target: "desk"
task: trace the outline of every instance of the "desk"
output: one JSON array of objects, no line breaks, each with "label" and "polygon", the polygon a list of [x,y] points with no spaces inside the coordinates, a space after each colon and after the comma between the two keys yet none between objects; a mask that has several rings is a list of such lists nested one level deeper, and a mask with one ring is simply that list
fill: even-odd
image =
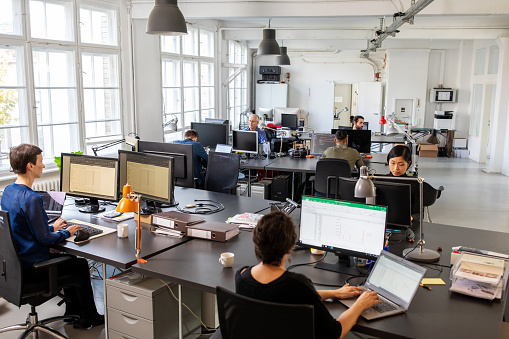
[{"label": "desk", "polygon": [[371,143],[378,143],[379,145],[379,151],[381,152],[384,145],[385,144],[404,144],[406,140],[404,136],[392,136],[382,135],[376,136],[378,135],[373,135],[371,139]]},{"label": "desk", "polygon": [[[354,329],[372,335],[388,338],[408,337],[413,338],[443,338],[447,337],[470,338],[498,338],[504,313],[505,301],[487,301],[449,292],[448,288],[450,269],[446,266],[441,273],[429,268],[425,277],[440,277],[448,284],[444,286],[433,286],[431,291],[419,288],[408,313],[368,322],[360,318]],[[226,244],[198,239],[194,239],[168,251],[155,256],[146,263],[133,265],[134,271],[151,276],[172,281],[207,292],[214,293],[216,285],[235,291],[234,273],[243,266],[256,264],[251,232],[243,232]],[[449,263],[451,246],[460,245],[491,249],[495,251],[506,251],[509,234],[450,226],[425,223],[428,248],[443,247],[441,263]],[[296,272],[303,273],[315,282],[342,285],[347,276],[306,266],[295,268]],[[292,256],[292,264],[316,261],[318,257],[307,251],[293,251]],[[223,268],[217,261],[220,253],[228,251],[235,253],[235,261],[232,268]],[[337,301],[326,302],[327,308],[336,319],[346,308]],[[397,245],[390,244],[391,251],[400,254],[400,248],[412,246],[410,242],[402,242]],[[330,255],[324,260],[332,262],[336,259]]]}]

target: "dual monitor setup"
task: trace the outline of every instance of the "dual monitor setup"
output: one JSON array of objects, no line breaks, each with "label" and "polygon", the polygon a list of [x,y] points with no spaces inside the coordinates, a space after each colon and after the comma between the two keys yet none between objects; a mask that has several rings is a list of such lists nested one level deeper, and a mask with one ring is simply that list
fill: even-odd
[{"label": "dual monitor setup", "polygon": [[[346,131],[348,135],[348,147],[354,148],[360,153],[371,153],[371,130],[354,130],[350,129]],[[315,155],[322,154],[328,147],[332,147],[336,145],[335,140],[335,134],[338,129],[332,129],[331,134],[325,133],[313,133],[311,139],[311,148],[310,153]]]}]

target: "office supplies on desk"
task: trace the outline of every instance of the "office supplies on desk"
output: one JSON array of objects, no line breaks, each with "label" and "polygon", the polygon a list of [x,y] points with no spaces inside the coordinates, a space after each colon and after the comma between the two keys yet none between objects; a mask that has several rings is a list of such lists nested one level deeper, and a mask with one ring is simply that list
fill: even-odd
[{"label": "office supplies on desk", "polygon": [[[95,239],[95,238],[110,234],[116,232],[116,229],[114,229],[98,225],[93,224],[78,220],[74,219],[70,220],[69,220],[66,227],[72,226],[72,225],[76,224],[80,226],[90,234],[90,236],[89,240]],[[76,236],[72,236],[68,238],[65,241],[74,242]]]},{"label": "office supplies on desk", "polygon": [[170,211],[166,212],[158,213],[152,215],[152,224],[159,227],[170,229],[180,232],[186,232],[186,227],[193,225],[203,222],[205,218],[192,215],[175,211]]},{"label": "office supplies on desk", "polygon": [[134,212],[125,213],[117,212],[115,210],[111,210],[95,215],[91,216],[94,218],[99,218],[103,220],[115,222],[120,222],[128,220],[134,218]]},{"label": "office supplies on desk", "polygon": [[226,223],[239,225],[238,226],[241,228],[245,228],[250,229],[255,228],[257,223],[257,222],[264,216],[260,214],[248,213],[241,213],[243,214],[238,214],[227,220]]},{"label": "office supplies on desk", "polygon": [[194,225],[187,227],[187,236],[192,237],[210,240],[222,242],[225,242],[238,235],[239,231],[238,225],[233,224],[229,224],[221,222],[208,222],[208,221],[197,225]]},{"label": "office supplies on desk", "polygon": [[[382,251],[363,287],[367,290],[371,290],[377,292],[383,306],[385,301],[389,306],[383,307],[376,305],[363,311],[360,316],[368,320],[376,319],[406,312],[417,290],[427,269],[386,251]],[[356,300],[355,298],[339,300],[347,307],[351,307]]]}]

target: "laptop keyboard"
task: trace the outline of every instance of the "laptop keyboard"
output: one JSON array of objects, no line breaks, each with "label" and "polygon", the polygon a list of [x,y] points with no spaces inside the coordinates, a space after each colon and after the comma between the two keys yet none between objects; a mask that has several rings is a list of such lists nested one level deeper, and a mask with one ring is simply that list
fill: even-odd
[{"label": "laptop keyboard", "polygon": [[66,227],[65,225],[64,229],[65,229],[70,226],[75,225],[77,225],[81,227],[82,229],[90,234],[90,237],[103,233],[103,230],[88,225],[76,223],[68,222]]},{"label": "laptop keyboard", "polygon": [[381,304],[377,304],[371,307],[374,309],[374,310],[380,312],[378,313],[383,313],[395,310],[397,307],[392,303],[388,301],[382,297],[379,297],[379,299],[382,303]]}]

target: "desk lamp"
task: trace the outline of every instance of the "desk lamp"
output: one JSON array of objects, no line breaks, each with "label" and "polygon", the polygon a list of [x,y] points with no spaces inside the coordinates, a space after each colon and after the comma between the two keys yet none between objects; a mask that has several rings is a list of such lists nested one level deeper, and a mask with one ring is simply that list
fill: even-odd
[{"label": "desk lamp", "polygon": [[169,129],[173,131],[177,131],[178,127],[177,125],[178,121],[177,115],[173,114],[173,118],[165,123],[163,125],[163,130],[165,127],[169,127]]},{"label": "desk lamp", "polygon": [[135,245],[137,262],[145,263],[147,260],[140,258],[141,246],[141,214],[140,205],[141,195],[133,192],[130,185],[126,184],[123,188],[123,197],[118,204],[116,210],[118,212],[126,213],[129,212],[133,212],[137,213],[137,224],[135,241]]},{"label": "desk lamp", "polygon": [[[424,178],[420,177],[418,179],[420,190],[420,239],[417,245],[419,247],[418,250],[414,248],[408,248],[403,251],[403,257],[413,261],[426,262],[432,262],[436,261],[440,258],[440,254],[438,252],[424,248],[425,244],[423,230],[423,188]],[[369,172],[366,166],[362,166],[360,170],[360,175],[355,187],[354,196],[358,198],[366,198],[366,203],[371,204],[375,203],[374,199],[376,194],[374,185],[371,180],[374,176],[369,174]],[[404,181],[415,180],[414,178],[404,177],[387,177],[381,176],[375,178],[382,180],[399,180]]]},{"label": "desk lamp", "polygon": [[427,142],[431,144],[439,144],[440,142],[437,136],[437,131],[436,129],[432,129],[430,137],[426,139]]},{"label": "desk lamp", "polygon": [[280,144],[280,151],[278,154],[279,157],[282,157],[283,155],[282,149],[283,147],[283,138],[285,134],[286,133],[282,130],[275,129],[271,127],[269,127],[265,125],[263,125],[262,128],[264,130],[266,129],[271,130],[276,132],[276,136],[278,131],[279,133],[280,131],[280,139],[281,137]]}]

